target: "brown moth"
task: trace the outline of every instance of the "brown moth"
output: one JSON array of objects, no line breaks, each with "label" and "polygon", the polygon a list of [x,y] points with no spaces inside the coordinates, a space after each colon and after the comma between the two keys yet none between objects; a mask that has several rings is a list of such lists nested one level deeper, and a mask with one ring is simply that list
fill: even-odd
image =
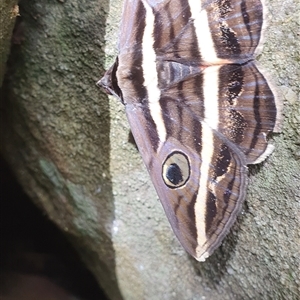
[{"label": "brown moth", "polygon": [[266,137],[269,133],[278,131],[280,124],[280,106],[268,82],[253,60],[261,49],[262,34],[265,21],[265,11],[261,0],[125,0],[119,38],[119,54],[114,64],[99,82],[106,90],[120,99],[125,106],[127,116],[135,140],[174,232],[184,248],[199,261],[203,261],[219,246],[231,227],[241,209],[245,196],[247,184],[247,165],[261,162],[273,151],[273,146],[268,144]]}]

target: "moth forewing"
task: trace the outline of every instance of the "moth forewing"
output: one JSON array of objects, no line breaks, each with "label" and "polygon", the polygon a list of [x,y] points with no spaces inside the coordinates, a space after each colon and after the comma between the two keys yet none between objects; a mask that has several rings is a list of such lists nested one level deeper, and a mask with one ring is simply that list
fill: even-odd
[{"label": "moth forewing", "polygon": [[262,162],[270,153],[272,146],[268,145],[267,134],[279,128],[281,107],[280,101],[276,98],[265,77],[254,62],[256,53],[261,47],[261,38],[264,25],[264,7],[260,0],[249,0],[245,1],[231,0],[221,1],[211,0],[199,2],[191,0],[125,0],[124,4],[119,43],[119,54],[115,64],[100,82],[110,92],[122,99],[135,140],[174,232],[184,248],[199,261],[204,261],[219,246],[231,227],[241,209],[245,197],[247,185],[247,164]]}]

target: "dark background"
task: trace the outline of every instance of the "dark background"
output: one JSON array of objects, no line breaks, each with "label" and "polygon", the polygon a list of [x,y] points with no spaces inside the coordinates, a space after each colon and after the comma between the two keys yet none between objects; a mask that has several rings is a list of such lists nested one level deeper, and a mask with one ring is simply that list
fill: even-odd
[{"label": "dark background", "polygon": [[[84,266],[81,262],[79,257],[70,244],[54,224],[48,220],[46,216],[32,203],[15,179],[8,166],[1,156],[0,159],[0,270],[0,296],[6,299],[20,299],[37,300],[31,298],[34,292],[38,293],[38,290],[43,288],[44,298],[39,300],[43,300],[52,297],[51,299],[68,299],[61,296],[65,293],[69,296],[73,295],[81,299],[92,300],[107,299],[104,294],[99,288],[97,283],[92,275]],[[35,291],[26,291],[26,289],[35,289]],[[16,295],[23,295],[18,298]]]}]

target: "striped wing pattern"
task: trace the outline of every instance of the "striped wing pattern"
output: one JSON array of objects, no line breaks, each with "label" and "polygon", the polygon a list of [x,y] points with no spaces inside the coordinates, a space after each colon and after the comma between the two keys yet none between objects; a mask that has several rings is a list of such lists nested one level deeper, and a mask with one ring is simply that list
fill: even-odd
[{"label": "striped wing pattern", "polygon": [[272,146],[268,145],[266,138],[267,134],[279,130],[280,122],[280,107],[268,82],[256,65],[254,59],[261,46],[261,39],[264,22],[264,8],[260,0],[210,0],[206,1],[184,0],[125,0],[119,42],[119,54],[115,63],[99,83],[121,99],[124,104],[133,135],[174,232],[185,249],[199,261],[205,260],[220,244],[234,222],[243,202],[247,185],[247,164],[261,163],[272,151]]}]

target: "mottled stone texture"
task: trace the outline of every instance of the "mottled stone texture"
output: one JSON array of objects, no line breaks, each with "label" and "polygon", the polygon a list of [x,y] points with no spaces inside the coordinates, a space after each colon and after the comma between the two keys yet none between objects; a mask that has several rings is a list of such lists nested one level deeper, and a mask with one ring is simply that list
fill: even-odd
[{"label": "mottled stone texture", "polygon": [[16,0],[1,0],[0,3],[0,87],[1,87],[3,79],[6,69],[6,62],[9,54],[12,34],[16,18],[18,14],[19,9],[17,3],[19,2]]},{"label": "mottled stone texture", "polygon": [[111,299],[187,299],[299,299],[300,219],[299,213],[300,191],[300,145],[299,54],[297,43],[299,36],[299,2],[295,0],[269,2],[270,17],[264,50],[258,60],[272,76],[285,103],[283,132],[272,137],[277,151],[262,165],[250,168],[250,182],[247,199],[242,213],[221,247],[204,263],[197,262],[186,254],[173,235],[136,148],[129,140],[129,130],[122,105],[113,98],[109,98],[94,85],[112,61],[116,51],[117,32],[121,11],[121,1],[81,1],[25,0],[20,2],[21,44],[14,46],[11,54],[8,73],[2,89],[1,131],[2,151],[25,189],[32,199],[68,236]]}]

